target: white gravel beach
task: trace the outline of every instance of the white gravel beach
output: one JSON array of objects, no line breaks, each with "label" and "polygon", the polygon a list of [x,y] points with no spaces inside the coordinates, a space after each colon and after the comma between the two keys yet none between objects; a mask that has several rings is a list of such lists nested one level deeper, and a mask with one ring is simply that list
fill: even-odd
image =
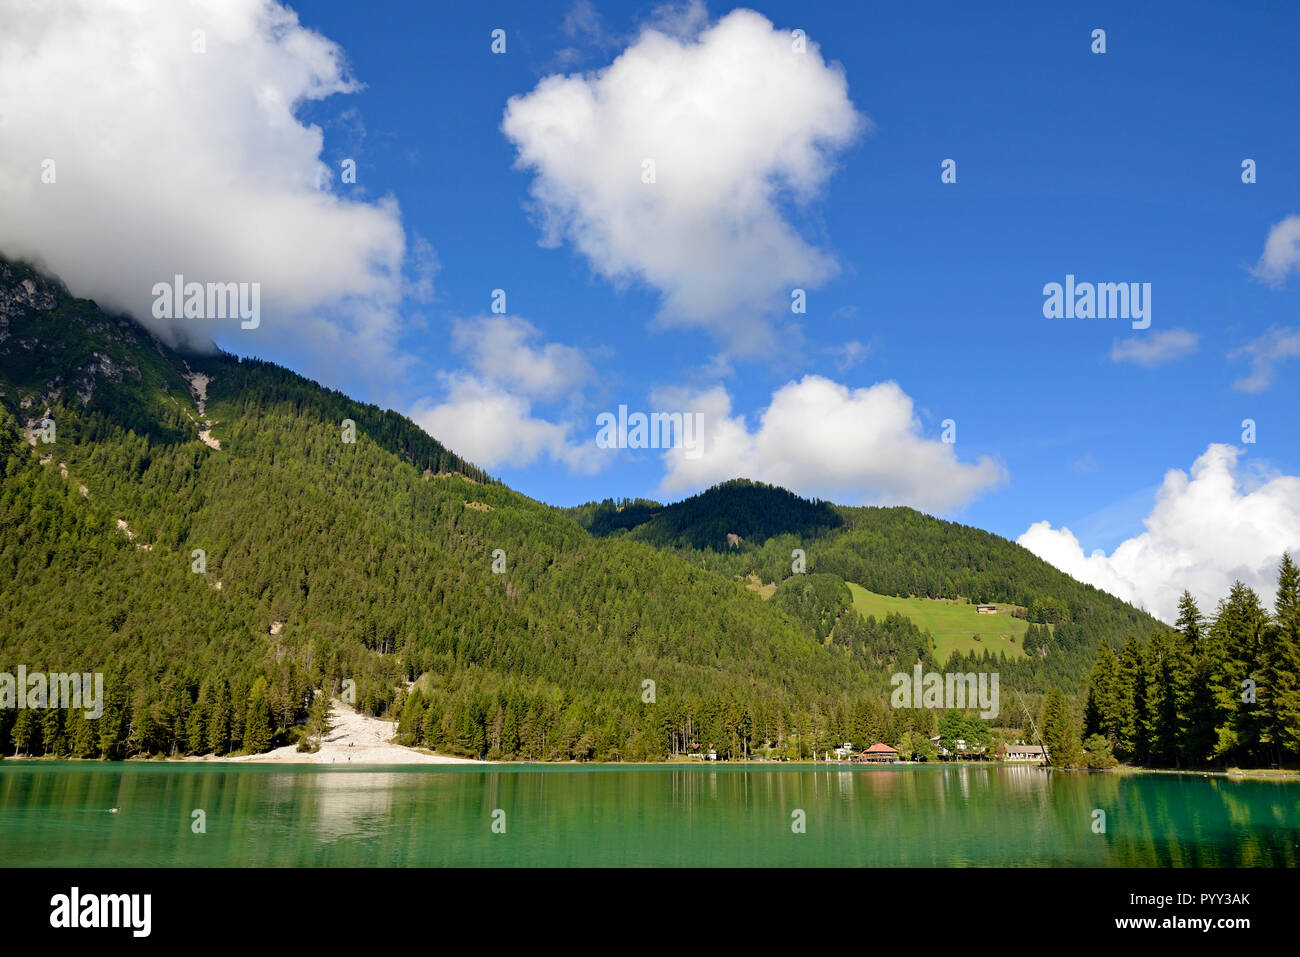
[{"label": "white gravel beach", "polygon": [[396,723],[361,714],[340,700],[334,699],[329,717],[330,730],[322,740],[320,750],[314,753],[299,752],[293,744],[260,754],[214,757],[209,755],[185,758],[190,761],[315,764],[336,765],[467,764],[488,763],[471,759],[439,755],[402,746],[393,741],[396,729]]}]

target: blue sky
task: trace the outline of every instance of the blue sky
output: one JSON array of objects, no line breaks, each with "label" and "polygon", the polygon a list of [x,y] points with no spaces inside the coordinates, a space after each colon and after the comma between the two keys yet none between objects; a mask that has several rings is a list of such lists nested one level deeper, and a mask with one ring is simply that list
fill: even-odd
[{"label": "blue sky", "polygon": [[[365,341],[323,349],[309,329],[256,338],[222,326],[215,341],[238,354],[259,354],[427,423],[447,421],[454,387],[509,390],[540,355],[555,360],[547,381],[524,397],[538,447],[570,450],[482,462],[517,490],[558,505],[622,495],[678,499],[691,490],[690,474],[667,486],[661,452],[613,450],[601,461],[574,449],[595,439],[597,412],[663,408],[664,398],[720,389],[750,431],[781,388],[816,375],[853,395],[891,381],[911,404],[910,465],[886,485],[817,482],[818,463],[805,463],[799,490],[852,504],[907,500],[908,482],[934,467],[967,471],[946,494],[916,493],[924,509],[1016,539],[1037,521],[1072,530],[1082,554],[1052,558],[1078,576],[1137,575],[1118,564],[1089,572],[1081,556],[1139,537],[1168,470],[1187,470],[1217,442],[1242,450],[1217,468],[1238,484],[1224,507],[1248,516],[1251,530],[1281,522],[1283,538],[1258,542],[1258,560],[1216,569],[1213,581],[1300,544],[1293,475],[1300,474],[1292,332],[1300,325],[1300,265],[1278,232],[1272,273],[1257,268],[1274,228],[1300,211],[1300,73],[1294,68],[1300,11],[1293,3],[1014,4],[750,3],[776,33],[802,29],[824,63],[816,77],[828,91],[840,69],[859,128],[821,147],[809,195],[775,189],[771,207],[786,235],[835,267],[807,285],[808,313],[792,316],[785,286],[776,299],[751,261],[729,290],[750,274],[771,310],[754,318],[773,338],[755,354],[743,348],[753,308],[665,325],[669,287],[700,277],[616,275],[569,233],[544,246],[538,166],[516,165],[525,141],[544,149],[549,118],[538,87],[552,74],[574,74],[585,89],[655,23],[685,49],[734,8],[718,4],[669,16],[651,3],[375,3],[317,1],[293,6],[303,27],[333,41],[362,89],[297,103],[296,120],[323,133],[318,158],[333,170],[355,158],[358,183],[329,186],[339,201],[373,206],[395,201],[405,242],[400,269],[412,278],[426,241],[436,256],[432,298],[406,289],[375,337],[386,343],[372,362]],[[1135,332],[1124,319],[1044,319],[1044,283],[1078,281],[1151,283],[1151,328]],[[517,363],[494,378],[472,350],[496,288],[506,289],[513,332]],[[1147,365],[1112,358],[1115,343],[1168,346]],[[510,97],[529,97],[517,138],[502,131]],[[1252,371],[1251,343],[1272,383],[1240,387]],[[935,453],[946,418],[956,421],[956,444]],[[1260,487],[1278,522],[1243,500]],[[802,130],[798,100],[771,104]],[[940,182],[941,162],[956,160],[957,183]],[[1241,421],[1257,422],[1257,442],[1243,445]],[[1257,162],[1257,183],[1241,182],[1244,158]],[[491,53],[492,30],[505,30],[506,54]],[[562,154],[548,171],[558,180],[572,172]],[[1106,53],[1091,52],[1095,28],[1106,30]],[[1165,537],[1163,555],[1179,552],[1177,529]],[[1185,500],[1180,516],[1214,506]],[[646,244],[687,238],[646,234]],[[869,453],[889,460],[889,442]]]}]

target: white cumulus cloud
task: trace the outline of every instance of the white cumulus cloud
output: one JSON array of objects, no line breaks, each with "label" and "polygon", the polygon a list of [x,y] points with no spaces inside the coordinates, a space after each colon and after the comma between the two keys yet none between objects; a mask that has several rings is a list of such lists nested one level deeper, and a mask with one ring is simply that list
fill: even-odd
[{"label": "white cumulus cloud", "polygon": [[73,293],[133,315],[170,343],[207,341],[216,330],[195,320],[154,320],[152,286],[181,273],[187,281],[261,283],[262,328],[242,335],[302,341],[323,351],[344,348],[350,361],[391,358],[388,348],[396,334],[405,244],[398,208],[392,200],[359,201],[322,160],[323,133],[294,115],[303,103],[357,90],[339,46],[300,25],[294,12],[271,0],[0,0],[0,253],[33,260],[63,278]]},{"label": "white cumulus cloud", "polygon": [[482,467],[526,467],[546,458],[579,473],[593,473],[607,464],[609,458],[598,455],[593,434],[577,440],[572,422],[550,420],[535,413],[534,403],[567,398],[571,401],[579,400],[582,386],[595,374],[582,350],[566,345],[541,341],[539,330],[522,317],[492,315],[454,322],[452,333],[452,348],[465,355],[468,368],[439,374],[445,391],[440,399],[425,398],[415,403],[408,415],[429,434],[466,459]]},{"label": "white cumulus cloud", "polygon": [[958,459],[955,445],[922,435],[911,398],[893,381],[853,390],[821,376],[809,375],[778,388],[752,430],[742,416],[732,415],[730,396],[721,385],[693,395],[680,390],[660,390],[654,397],[655,407],[667,411],[701,412],[704,440],[699,456],[680,447],[664,453],[666,471],[661,490],[672,493],[701,488],[738,476],[780,485],[800,493],[864,504],[906,505],[939,512],[965,504],[1006,479],[1005,469],[988,456],[969,464]]},{"label": "white cumulus cloud", "polygon": [[1272,226],[1267,237],[1264,250],[1259,261],[1252,271],[1255,276],[1265,283],[1276,288],[1281,287],[1290,274],[1300,272],[1300,215],[1291,215]]},{"label": "white cumulus cloud", "polygon": [[452,335],[453,347],[466,354],[469,364],[485,377],[533,398],[551,399],[580,387],[595,374],[582,350],[557,343],[539,343],[540,332],[523,318],[495,315],[455,321]]},{"label": "white cumulus cloud", "polygon": [[[849,99],[845,76],[838,65],[825,63],[815,42],[799,53],[791,35],[750,10],[736,10],[709,27],[695,5],[657,27],[648,27],[607,67],[591,74],[545,77],[532,92],[510,99],[501,128],[518,150],[517,165],[534,173],[531,192],[546,244],[572,243],[598,273],[615,282],[641,281],[661,291],[663,323],[705,326],[736,354],[756,354],[774,347],[773,315],[789,305],[791,288],[816,286],[837,271],[833,257],[805,241],[783,213],[783,203],[810,201],[833,172],[835,156],[866,124]],[[654,163],[654,183],[643,182],[646,160]]]},{"label": "white cumulus cloud", "polygon": [[1017,542],[1067,574],[1145,608],[1166,622],[1175,621],[1179,597],[1185,589],[1193,593],[1203,613],[1211,613],[1236,579],[1254,588],[1268,604],[1275,590],[1277,568],[1284,550],[1300,554],[1300,476],[1256,476],[1239,465],[1240,448],[1212,443],[1187,473],[1177,468],[1167,472],[1150,515],[1144,521],[1146,531],[1121,543],[1109,556],[1099,549],[1087,556],[1069,527],[1053,528],[1048,520],[1033,524]]},{"label": "white cumulus cloud", "polygon": [[534,416],[531,401],[480,377],[462,372],[443,375],[447,395],[440,401],[420,400],[409,411],[410,417],[430,435],[467,460],[485,468],[529,466],[544,458],[564,464],[575,471],[592,472],[600,468],[600,459],[582,445],[571,440],[572,426]]}]

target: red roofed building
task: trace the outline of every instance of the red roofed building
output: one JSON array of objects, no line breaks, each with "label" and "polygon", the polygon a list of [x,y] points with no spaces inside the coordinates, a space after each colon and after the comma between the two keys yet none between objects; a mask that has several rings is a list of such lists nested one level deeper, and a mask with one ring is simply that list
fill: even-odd
[{"label": "red roofed building", "polygon": [[882,743],[876,743],[858,755],[856,760],[867,763],[892,763],[898,759],[899,753],[894,749]]}]

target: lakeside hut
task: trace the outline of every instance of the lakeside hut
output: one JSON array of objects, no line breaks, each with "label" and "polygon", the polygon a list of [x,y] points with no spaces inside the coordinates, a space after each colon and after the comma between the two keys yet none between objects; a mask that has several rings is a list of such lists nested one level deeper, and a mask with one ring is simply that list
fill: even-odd
[{"label": "lakeside hut", "polygon": [[856,760],[863,763],[892,763],[898,759],[899,752],[886,744],[875,743],[857,756]]}]

